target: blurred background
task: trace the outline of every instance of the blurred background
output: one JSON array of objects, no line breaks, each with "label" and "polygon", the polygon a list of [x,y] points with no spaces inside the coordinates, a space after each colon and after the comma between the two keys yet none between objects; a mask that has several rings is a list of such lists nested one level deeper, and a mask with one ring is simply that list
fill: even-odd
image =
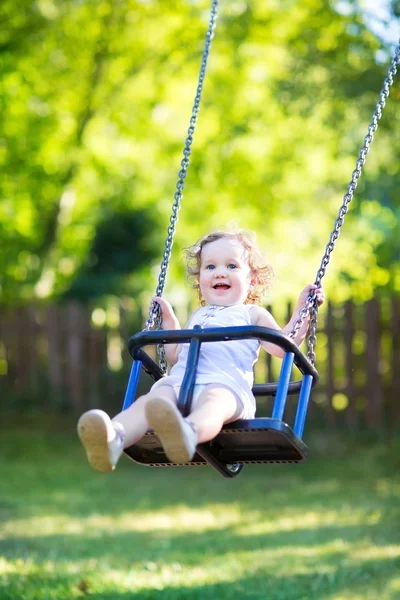
[{"label": "blurred background", "polygon": [[[92,406],[116,413],[121,407],[131,362],[125,345],[130,336],[143,328],[156,286],[196,86],[211,0],[0,0],[0,544],[0,600],[78,600],[88,594],[97,600],[163,599],[358,600],[397,600],[400,596],[399,481],[400,367],[400,148],[399,121],[400,82],[397,77],[324,281],[327,300],[320,312],[316,352],[321,381],[313,393],[304,436],[311,456],[305,465],[247,465],[237,481],[224,480],[212,469],[145,469],[124,459],[110,478],[89,470],[75,432],[77,415]],[[165,291],[183,324],[197,303],[186,277],[181,251],[211,229],[232,224],[254,231],[276,278],[264,303],[283,326],[302,288],[315,278],[400,34],[399,0],[222,0]],[[279,362],[262,354],[257,366],[256,381],[278,378]],[[259,415],[270,415],[269,403],[260,401]],[[294,409],[290,401],[285,417],[290,424]]]},{"label": "blurred background", "polygon": [[[204,0],[171,3],[152,1],[83,1],[24,0],[18,5],[5,0],[1,3],[0,88],[2,115],[0,126],[0,386],[3,407],[19,408],[43,406],[81,410],[89,406],[119,407],[130,365],[125,344],[130,335],[142,328],[155,287],[195,91],[210,4]],[[210,229],[235,224],[257,231],[259,243],[275,273],[274,285],[266,301],[282,326],[290,313],[291,305],[304,285],[314,279],[383,83],[400,30],[398,2],[306,1],[269,2],[237,1],[222,3],[207,76],[165,293],[184,322],[197,301],[186,279],[181,251]],[[321,312],[317,360],[323,378],[312,409],[320,423],[379,426],[400,421],[399,384],[400,200],[398,113],[399,85],[396,81],[324,282],[329,302]],[[260,365],[257,379],[275,378],[274,365]]]}]

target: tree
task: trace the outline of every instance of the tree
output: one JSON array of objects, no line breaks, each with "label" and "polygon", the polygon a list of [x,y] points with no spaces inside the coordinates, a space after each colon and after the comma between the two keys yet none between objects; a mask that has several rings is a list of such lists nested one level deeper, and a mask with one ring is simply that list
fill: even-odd
[{"label": "tree", "polygon": [[160,244],[161,240],[159,223],[150,209],[139,211],[120,210],[116,211],[111,207],[104,210],[103,219],[97,225],[96,232],[91,244],[90,250],[70,286],[63,295],[64,298],[76,298],[80,300],[86,300],[105,296],[111,292],[119,296],[138,293],[146,279],[144,275],[145,270],[161,253]]},{"label": "tree", "polygon": [[[158,214],[161,237],[166,230],[197,78],[209,4],[206,0],[197,3],[125,0],[56,0],[40,3],[28,0],[18,4],[5,0],[0,9],[7,32],[0,47],[0,99],[5,113],[0,128],[1,303],[69,294],[85,274],[92,277],[96,269],[89,270],[90,260],[109,214],[127,217],[127,228],[132,227],[131,215]],[[313,278],[361,145],[386,69],[390,48],[368,29],[359,10],[340,15],[334,4],[318,0],[288,0],[283,5],[251,0],[240,3],[222,3],[218,27],[212,51],[177,236],[170,280],[181,294],[178,279],[183,274],[178,252],[210,228],[236,218],[242,226],[256,229],[281,280],[291,284],[277,287],[285,293]],[[398,265],[394,224],[398,215],[394,174],[400,141],[393,131],[394,105],[389,101],[365,172],[366,198],[361,204],[364,183],[360,185],[329,271],[335,292],[343,297],[353,291],[366,298],[375,286],[399,286],[393,271]],[[125,273],[112,279],[116,293],[132,279]],[[144,286],[151,289],[153,276],[148,268]],[[382,235],[394,242],[384,245]],[[397,83],[392,98],[399,95]],[[380,214],[371,216],[376,205]]]}]

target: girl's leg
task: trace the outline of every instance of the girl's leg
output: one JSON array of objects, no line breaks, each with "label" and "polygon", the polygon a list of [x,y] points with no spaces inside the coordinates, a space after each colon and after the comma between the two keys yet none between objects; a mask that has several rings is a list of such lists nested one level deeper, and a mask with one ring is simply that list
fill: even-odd
[{"label": "girl's leg", "polygon": [[195,407],[191,414],[185,420],[182,416],[176,406],[164,397],[152,398],[147,404],[145,409],[149,424],[159,437],[167,456],[173,463],[184,464],[191,461],[195,453],[197,444],[213,439],[219,432],[225,422],[232,421],[239,417],[243,410],[241,402],[229,388],[216,385],[211,385],[206,387],[200,395]]},{"label": "girl's leg", "polygon": [[169,403],[176,404],[177,400],[176,394],[171,386],[163,385],[136,400],[127,410],[120,413],[111,420],[105,412],[100,410],[91,410],[83,414],[78,421],[78,435],[86,451],[90,465],[96,470],[103,472],[110,472],[114,469],[124,449],[141,439],[148,429],[148,422],[145,412],[145,408],[149,399],[162,397],[167,398]]},{"label": "girl's leg", "polygon": [[191,461],[195,453],[197,444],[197,436],[193,426],[186,421],[182,416],[176,405],[176,399],[174,403],[164,395],[160,394],[158,397],[150,398],[147,403],[145,409],[145,413],[149,426],[152,428],[159,438],[166,455],[172,463],[179,464],[184,464]]},{"label": "girl's leg", "polygon": [[146,414],[146,406],[149,400],[156,398],[164,398],[176,405],[177,403],[177,397],[173,387],[166,385],[160,385],[153,391],[151,389],[149,393],[138,398],[129,408],[113,417],[112,422],[121,424],[125,432],[125,440],[124,447],[128,447],[140,440],[149,428],[149,424]]},{"label": "girl's leg", "polygon": [[196,404],[191,414],[187,417],[187,421],[192,424],[197,434],[198,443],[202,443],[213,439],[220,431],[224,423],[230,422],[239,418],[243,410],[242,404],[237,396],[229,388],[215,384],[206,387],[200,395]]}]

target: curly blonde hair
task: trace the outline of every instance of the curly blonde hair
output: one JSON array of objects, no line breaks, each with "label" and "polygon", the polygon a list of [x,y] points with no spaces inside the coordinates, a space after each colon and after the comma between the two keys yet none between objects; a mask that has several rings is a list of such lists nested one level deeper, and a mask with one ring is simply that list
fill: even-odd
[{"label": "curly blonde hair", "polygon": [[197,290],[199,296],[200,304],[204,306],[205,302],[201,294],[200,287],[198,279],[200,271],[202,251],[205,245],[221,239],[238,240],[248,252],[248,263],[251,270],[254,283],[247,296],[244,304],[259,304],[265,293],[270,287],[273,276],[273,271],[271,266],[265,264],[263,256],[256,243],[256,237],[254,233],[240,229],[232,232],[226,231],[218,231],[212,232],[203,237],[195,244],[185,249],[188,276],[193,282],[193,289]]}]

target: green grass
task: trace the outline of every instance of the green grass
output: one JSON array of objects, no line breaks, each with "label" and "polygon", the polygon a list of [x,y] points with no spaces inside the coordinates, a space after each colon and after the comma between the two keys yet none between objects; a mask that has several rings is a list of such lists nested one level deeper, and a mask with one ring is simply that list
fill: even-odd
[{"label": "green grass", "polygon": [[85,461],[71,421],[50,420],[39,429],[37,423],[15,426],[5,417],[2,421],[0,467],[0,600],[72,600],[86,597],[98,600],[158,599],[163,600],[194,599],[335,600],[394,600],[400,597],[400,544],[399,481],[396,477],[396,444],[335,442],[317,444],[308,462],[302,466],[248,466],[236,480],[227,481],[210,469],[150,469],[134,465],[124,458],[114,474],[102,475],[91,471]]}]

